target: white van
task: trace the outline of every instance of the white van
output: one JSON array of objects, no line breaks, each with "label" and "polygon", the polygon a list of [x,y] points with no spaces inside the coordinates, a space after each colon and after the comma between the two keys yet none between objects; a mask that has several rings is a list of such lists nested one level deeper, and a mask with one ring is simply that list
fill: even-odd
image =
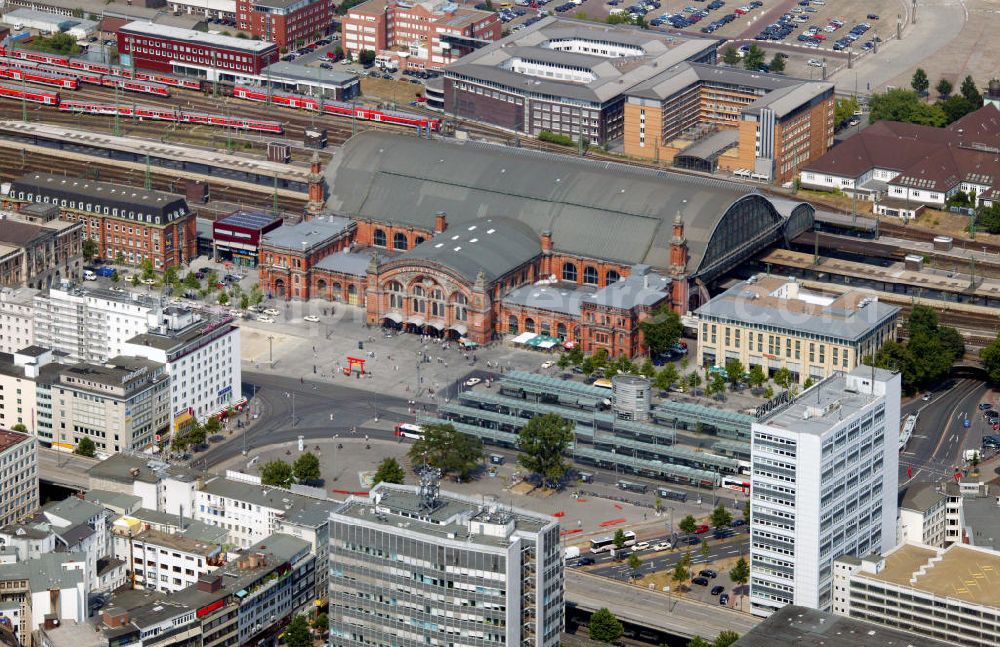
[{"label": "white van", "polygon": [[83,275],[83,279],[86,281],[93,281],[97,279],[97,275],[93,271],[89,270],[84,270]]}]

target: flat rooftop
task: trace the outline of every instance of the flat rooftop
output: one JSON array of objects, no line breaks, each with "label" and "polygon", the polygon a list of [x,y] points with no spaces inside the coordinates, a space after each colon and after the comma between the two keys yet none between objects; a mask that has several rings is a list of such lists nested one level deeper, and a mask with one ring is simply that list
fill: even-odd
[{"label": "flat rooftop", "polygon": [[141,21],[134,21],[121,27],[119,31],[122,31],[167,39],[174,41],[185,42],[259,54],[278,48],[273,42],[244,39],[228,36],[212,34],[195,30]]},{"label": "flat rooftop", "polygon": [[899,307],[881,302],[875,297],[858,291],[850,291],[834,296],[807,290],[794,279],[761,274],[736,284],[715,297],[694,312],[698,317],[712,321],[778,328],[798,335],[805,334],[829,336],[848,341],[856,341],[899,314]]},{"label": "flat rooftop", "polygon": [[894,374],[884,369],[873,369],[868,366],[859,366],[849,373],[837,372],[821,381],[802,393],[788,405],[777,409],[769,415],[761,418],[758,422],[769,427],[788,430],[800,433],[822,434],[828,431],[841,420],[851,417],[872,404],[871,383],[873,372],[875,381],[874,390],[877,397],[880,391],[878,383],[891,381]]},{"label": "flat rooftop", "polygon": [[205,557],[210,557],[220,552],[220,545],[202,541],[180,534],[173,534],[150,529],[143,531],[132,537],[133,541],[142,541],[151,545],[159,546]]},{"label": "flat rooftop", "polygon": [[[118,356],[109,360],[109,365],[97,364],[74,364],[63,367],[60,375],[62,384],[85,390],[92,388],[84,382],[94,382],[110,386],[128,389],[135,382],[136,378],[147,375],[158,369],[163,369],[163,364],[141,358]],[[110,393],[101,391],[105,396]],[[138,371],[147,371],[140,375]],[[147,380],[142,380],[141,384],[145,384]]]},{"label": "flat rooftop", "polygon": [[645,265],[633,266],[631,274],[601,288],[560,281],[525,285],[510,292],[502,297],[503,303],[577,316],[581,313],[581,304],[591,304],[630,310],[637,306],[652,306],[669,297],[671,281],[668,277],[652,271]]},{"label": "flat rooftop", "polygon": [[319,499],[295,493],[278,487],[268,486],[259,486],[218,476],[210,479],[203,484],[202,491],[212,495],[251,503],[272,509],[283,511],[285,520],[311,525],[319,525],[329,517],[329,513],[339,504],[335,501]]},{"label": "flat rooftop", "polygon": [[295,224],[286,224],[265,234],[261,238],[261,247],[265,246],[292,251],[307,251],[342,236],[355,226],[353,221],[347,218],[336,216],[318,216],[313,219]]},{"label": "flat rooftop", "polygon": [[946,643],[868,622],[800,606],[788,605],[778,610],[733,643],[733,647],[940,647],[947,647]]},{"label": "flat rooftop", "polygon": [[200,474],[184,466],[169,464],[161,460],[150,457],[131,456],[119,453],[113,455],[90,468],[88,472],[90,479],[107,480],[128,484],[138,481],[149,483],[155,483],[164,478],[170,478],[185,482],[192,482],[200,478]]},{"label": "flat rooftop", "polygon": [[[378,503],[372,498],[351,497],[334,511],[334,521],[339,517],[341,523],[351,519],[368,524],[376,524],[395,529],[399,527],[400,519],[405,519],[407,531],[421,534],[433,539],[459,541],[486,547],[500,547],[509,544],[509,535],[516,531],[536,533],[558,520],[521,509],[492,504],[484,505],[480,501],[442,492],[429,506],[419,494],[416,486],[392,486],[382,483],[372,490],[371,497],[378,497]],[[471,521],[503,525],[512,524],[510,532],[504,536],[472,532]],[[372,506],[381,514],[371,514]]]},{"label": "flat rooftop", "polygon": [[970,603],[991,607],[1000,608],[1000,552],[955,543],[945,550],[904,544],[885,556],[883,568],[877,573],[871,573],[861,570],[855,576],[865,579],[881,581],[930,593],[936,596],[958,599]]}]

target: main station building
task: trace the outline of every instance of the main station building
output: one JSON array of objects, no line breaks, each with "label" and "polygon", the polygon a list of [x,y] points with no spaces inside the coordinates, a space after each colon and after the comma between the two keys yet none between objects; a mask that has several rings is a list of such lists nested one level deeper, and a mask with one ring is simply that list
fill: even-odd
[{"label": "main station building", "polygon": [[369,131],[351,139],[325,172],[330,194],[325,215],[271,232],[261,240],[261,287],[279,298],[340,300],[365,306],[369,323],[485,342],[510,333],[534,332],[581,344],[588,352],[604,347],[614,355],[639,353],[642,345],[638,322],[664,304],[683,314],[708,300],[707,285],[760,250],[809,229],[815,212],[809,204],[769,198],[733,183],[470,142],[431,141]]}]

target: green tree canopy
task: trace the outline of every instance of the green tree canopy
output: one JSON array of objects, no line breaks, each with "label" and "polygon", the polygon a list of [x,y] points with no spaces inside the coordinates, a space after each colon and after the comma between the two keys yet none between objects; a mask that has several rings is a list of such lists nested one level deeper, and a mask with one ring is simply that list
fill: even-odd
[{"label": "green tree canopy", "polygon": [[394,457],[387,457],[379,465],[373,477],[373,485],[381,482],[385,482],[395,484],[403,484],[405,477],[405,472]]},{"label": "green tree canopy", "polygon": [[81,53],[81,48],[77,43],[75,38],[66,32],[61,32],[48,37],[36,36],[28,47],[32,50],[65,55],[75,55]]},{"label": "green tree canopy", "polygon": [[741,606],[745,590],[745,586],[749,580],[750,574],[750,569],[747,560],[741,555],[736,564],[730,569],[729,573],[730,579],[740,587],[740,592]]},{"label": "green tree canopy", "polygon": [[930,83],[926,72],[921,68],[917,68],[911,79],[911,86],[918,95],[924,95],[927,91]]},{"label": "green tree canopy", "polygon": [[996,339],[980,351],[980,357],[988,374],[990,381],[995,384],[1000,384],[1000,334]]},{"label": "green tree canopy", "polygon": [[960,92],[963,97],[968,100],[975,110],[982,107],[984,103],[982,95],[979,91],[971,75],[967,75],[960,86]]},{"label": "green tree canopy", "polygon": [[593,613],[588,624],[588,633],[591,640],[608,644],[616,643],[624,633],[624,628],[622,624],[612,612],[606,608],[601,608]]},{"label": "green tree canopy", "polygon": [[763,369],[760,365],[754,365],[750,368],[749,375],[749,384],[753,387],[758,387],[762,385],[767,381],[767,377]]},{"label": "green tree canopy", "polygon": [[99,247],[96,241],[87,237],[82,244],[82,253],[86,261],[89,262],[97,256],[99,252]]},{"label": "green tree canopy", "polygon": [[873,123],[879,120],[888,120],[939,126],[944,125],[946,118],[943,110],[939,106],[924,104],[916,92],[901,88],[896,88],[882,93],[873,93],[869,100],[869,119]]},{"label": "green tree canopy", "polygon": [[295,478],[300,482],[310,482],[319,481],[321,478],[320,464],[318,459],[312,452],[305,452],[294,462],[293,471]]},{"label": "green tree canopy", "polygon": [[631,552],[628,558],[628,566],[633,575],[633,577],[637,577],[641,569],[642,564],[640,559],[637,553]]},{"label": "green tree canopy", "polygon": [[28,433],[29,431],[25,425],[21,423],[17,423],[11,427],[11,430],[22,433]]},{"label": "green tree canopy", "polygon": [[659,389],[667,391],[681,379],[676,368],[673,364],[667,364],[655,375],[654,386]]},{"label": "green tree canopy", "polygon": [[946,98],[950,96],[953,90],[953,86],[951,82],[944,78],[941,78],[936,86],[936,90],[941,98]]},{"label": "green tree canopy", "polygon": [[729,383],[734,386],[740,383],[741,380],[745,371],[742,362],[738,359],[732,358],[726,360],[725,368],[727,373]]},{"label": "green tree canopy", "polygon": [[729,526],[733,520],[732,514],[722,505],[718,505],[712,512],[710,518],[710,523],[713,528],[719,529],[729,527]]},{"label": "green tree canopy", "polygon": [[846,98],[837,98],[835,104],[835,123],[839,124],[845,122],[853,116],[860,110],[860,105],[856,97],[850,97]]},{"label": "green tree canopy", "polygon": [[96,451],[96,444],[89,437],[83,436],[78,441],[74,450],[74,454],[89,457],[95,457]]},{"label": "green tree canopy", "polygon": [[425,464],[441,470],[442,474],[454,474],[460,478],[467,479],[478,463],[482,460],[483,454],[482,442],[479,438],[458,432],[453,425],[445,423],[423,425],[424,437],[413,444],[408,455],[413,464]]},{"label": "green tree canopy", "polygon": [[535,474],[540,475],[545,483],[555,487],[559,485],[569,468],[569,463],[565,461],[563,455],[573,441],[573,422],[553,413],[533,417],[520,431],[518,442],[520,453],[517,461],[526,469]]},{"label": "green tree canopy", "polygon": [[780,368],[775,371],[773,379],[776,385],[784,389],[788,389],[794,380],[793,375],[789,369],[785,368]]},{"label": "green tree canopy", "polygon": [[653,314],[640,322],[639,327],[643,334],[645,347],[653,354],[662,354],[678,341],[683,331],[683,327],[680,320],[680,316],[667,305],[662,305]]},{"label": "green tree canopy", "polygon": [[670,579],[677,585],[678,589],[686,583],[690,576],[690,573],[688,569],[688,561],[682,557],[675,565]]},{"label": "green tree canopy", "polygon": [[624,548],[627,540],[623,529],[619,528],[615,530],[612,540],[615,549],[619,551]]},{"label": "green tree canopy", "polygon": [[780,52],[774,54],[768,66],[770,72],[776,74],[780,74],[784,72],[785,68],[786,55]]},{"label": "green tree canopy", "polygon": [[963,95],[954,95],[940,101],[936,104],[943,111],[946,116],[948,124],[956,121],[976,109]]},{"label": "green tree canopy", "polygon": [[324,632],[328,629],[329,622],[328,621],[328,614],[322,612],[317,614],[312,623],[313,626],[317,631]]},{"label": "green tree canopy", "polygon": [[262,484],[281,487],[290,487],[293,476],[293,467],[281,459],[276,459],[265,464],[260,468],[260,472]]},{"label": "green tree canopy", "polygon": [[743,58],[743,62],[745,70],[756,71],[764,64],[765,55],[764,51],[759,48],[756,44],[752,44],[750,48]]},{"label": "green tree canopy", "polygon": [[285,644],[289,647],[312,647],[314,642],[310,632],[307,618],[303,615],[296,615],[288,626],[284,632]]},{"label": "green tree canopy", "polygon": [[739,640],[740,636],[737,632],[730,630],[723,630],[718,635],[712,644],[712,647],[729,647],[738,640]]},{"label": "green tree canopy", "polygon": [[733,67],[740,61],[740,57],[735,47],[730,45],[724,49],[722,58],[724,63],[728,66]]},{"label": "green tree canopy", "polygon": [[686,647],[712,647],[712,644],[707,640],[699,635],[696,635],[688,641]]},{"label": "green tree canopy", "polygon": [[692,534],[697,527],[697,522],[694,516],[689,514],[682,519],[679,523],[678,526],[681,531],[687,534]]}]

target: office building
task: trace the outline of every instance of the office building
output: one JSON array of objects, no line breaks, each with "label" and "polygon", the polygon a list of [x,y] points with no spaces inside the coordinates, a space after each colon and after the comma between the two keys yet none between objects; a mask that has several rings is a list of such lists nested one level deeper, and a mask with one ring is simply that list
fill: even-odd
[{"label": "office building", "polygon": [[850,373],[836,373],[820,381],[791,402],[761,417],[752,427],[751,560],[750,599],[754,615],[766,616],[788,603],[829,611],[833,602],[833,563],[838,557],[889,551],[896,542],[900,375],[861,366]]},{"label": "office building", "polygon": [[96,446],[98,455],[105,457],[112,453],[147,448],[169,432],[171,419],[170,410],[170,379],[162,364],[143,359],[118,356],[109,360],[108,364],[81,364],[64,367],[52,391],[53,447],[65,451],[73,451],[82,437],[89,437]]},{"label": "office building", "polygon": [[88,471],[89,488],[140,497],[142,508],[172,515],[174,519],[191,517],[195,499],[195,493],[200,487],[202,474],[188,467],[145,456],[134,456],[122,454],[113,454],[93,467]]},{"label": "office building", "polygon": [[280,48],[297,48],[325,34],[330,27],[334,16],[334,4],[325,0],[236,0],[236,12],[237,24],[240,29],[261,40],[275,43]]},{"label": "office building", "polygon": [[51,442],[51,383],[58,381],[59,373],[64,367],[57,362],[61,359],[47,349],[36,346],[28,346],[12,354],[0,353],[0,415],[0,427],[11,428],[21,424],[29,433],[38,437],[40,441],[47,444]]},{"label": "office building", "polygon": [[7,619],[8,625],[22,645],[35,645],[31,633],[44,626],[53,626],[65,622],[83,623],[88,616],[88,598],[90,590],[86,563],[78,553],[51,553],[28,561],[0,564],[0,622]]},{"label": "office building", "polygon": [[404,70],[424,70],[440,68],[486,44],[501,39],[502,24],[498,14],[492,11],[480,10],[442,0],[426,0],[419,2],[392,0],[369,0],[351,8],[342,20],[342,43],[346,53],[356,58],[366,50],[378,55],[376,60],[387,67]]},{"label": "office building", "polygon": [[111,358],[122,354],[128,340],[158,325],[162,314],[159,300],[136,293],[118,292],[102,289],[71,286],[50,289],[35,296],[35,343],[39,346],[67,355],[70,360],[84,362],[105,363]]},{"label": "office building", "polygon": [[30,205],[20,213],[10,212],[0,213],[0,286],[19,288],[26,287],[40,289],[65,281],[79,280],[82,276],[84,227],[80,222],[68,222],[59,219],[59,208],[53,205]]},{"label": "office building", "polygon": [[906,487],[899,505],[899,532],[897,543],[914,543],[943,548],[946,544],[946,525],[947,499],[946,486],[951,484],[940,484],[916,482]]},{"label": "office building", "polygon": [[114,520],[112,529],[113,556],[126,563],[131,584],[138,588],[167,592],[177,592],[187,587],[196,585],[200,577],[215,570],[224,563],[225,559],[222,543],[215,543],[185,529],[172,533],[153,529],[139,518],[131,516],[124,516]]},{"label": "office building", "polygon": [[512,131],[537,136],[544,130],[601,145],[622,139],[624,132],[626,95],[630,89],[674,65],[686,62],[715,64],[718,41],[623,26],[614,26],[547,15],[534,24],[462,57],[444,70],[443,96],[444,110],[458,119],[484,122]]},{"label": "office building", "polygon": [[844,557],[836,561],[836,597],[834,613],[909,632],[916,636],[931,638],[953,645],[972,647],[994,647],[1000,643],[997,630],[1000,619],[1000,553],[993,550],[959,544],[941,548],[909,543],[905,543],[888,551],[857,557]]},{"label": "office building", "polygon": [[261,239],[264,235],[281,226],[283,222],[282,218],[269,213],[236,211],[212,223],[213,256],[218,259],[231,262],[238,267],[257,267],[260,260],[259,254]]},{"label": "office building", "polygon": [[733,643],[733,647],[764,647],[802,645],[821,645],[825,647],[945,647],[951,643],[912,634],[898,629],[801,606],[789,605],[777,611]]},{"label": "office building", "polygon": [[25,518],[37,510],[39,503],[38,466],[38,453],[37,440],[34,436],[0,428],[0,463],[3,467],[0,476],[0,525],[6,525]]},{"label": "office building", "polygon": [[192,417],[204,423],[210,416],[224,412],[242,401],[240,351],[240,328],[234,324],[231,316],[209,319],[204,319],[189,309],[170,306],[164,309],[159,324],[128,340],[123,346],[123,355],[143,358],[162,364],[171,378],[171,409],[175,432]]},{"label": "office building", "polygon": [[98,257],[110,260],[119,258],[130,264],[138,265],[149,259],[157,269],[184,264],[195,258],[196,238],[195,214],[190,211],[184,196],[136,187],[43,173],[29,173],[15,180],[4,200],[5,206],[20,212],[31,203],[56,206],[63,221],[83,225],[83,236],[98,243]]},{"label": "office building", "polygon": [[330,568],[329,621],[331,643],[348,647],[369,644],[448,644],[458,640],[483,644],[557,646],[564,623],[563,570],[558,520],[534,512],[483,504],[480,500],[439,492],[435,476],[426,473],[419,488],[378,483],[367,498],[351,497],[333,512],[330,536]]},{"label": "office building", "polygon": [[34,297],[39,294],[38,290],[30,288],[0,288],[0,352],[11,354],[34,344],[34,322],[35,318]]},{"label": "office building", "polygon": [[789,370],[798,382],[822,379],[836,371],[849,372],[859,365],[865,356],[874,355],[884,342],[894,339],[900,308],[879,301],[877,297],[857,290],[835,295],[807,290],[793,278],[759,275],[734,285],[694,311],[699,321],[696,362],[700,366],[724,366],[728,360],[737,359],[745,367],[760,366],[768,376],[782,368]]},{"label": "office building", "polygon": [[[210,81],[223,80],[226,76],[241,73],[256,75],[279,58],[279,47],[274,43],[261,40],[244,39],[151,23],[136,21],[122,26],[118,32],[118,50],[124,63],[139,68],[202,78]],[[195,245],[195,231],[192,217],[190,244]]]}]

